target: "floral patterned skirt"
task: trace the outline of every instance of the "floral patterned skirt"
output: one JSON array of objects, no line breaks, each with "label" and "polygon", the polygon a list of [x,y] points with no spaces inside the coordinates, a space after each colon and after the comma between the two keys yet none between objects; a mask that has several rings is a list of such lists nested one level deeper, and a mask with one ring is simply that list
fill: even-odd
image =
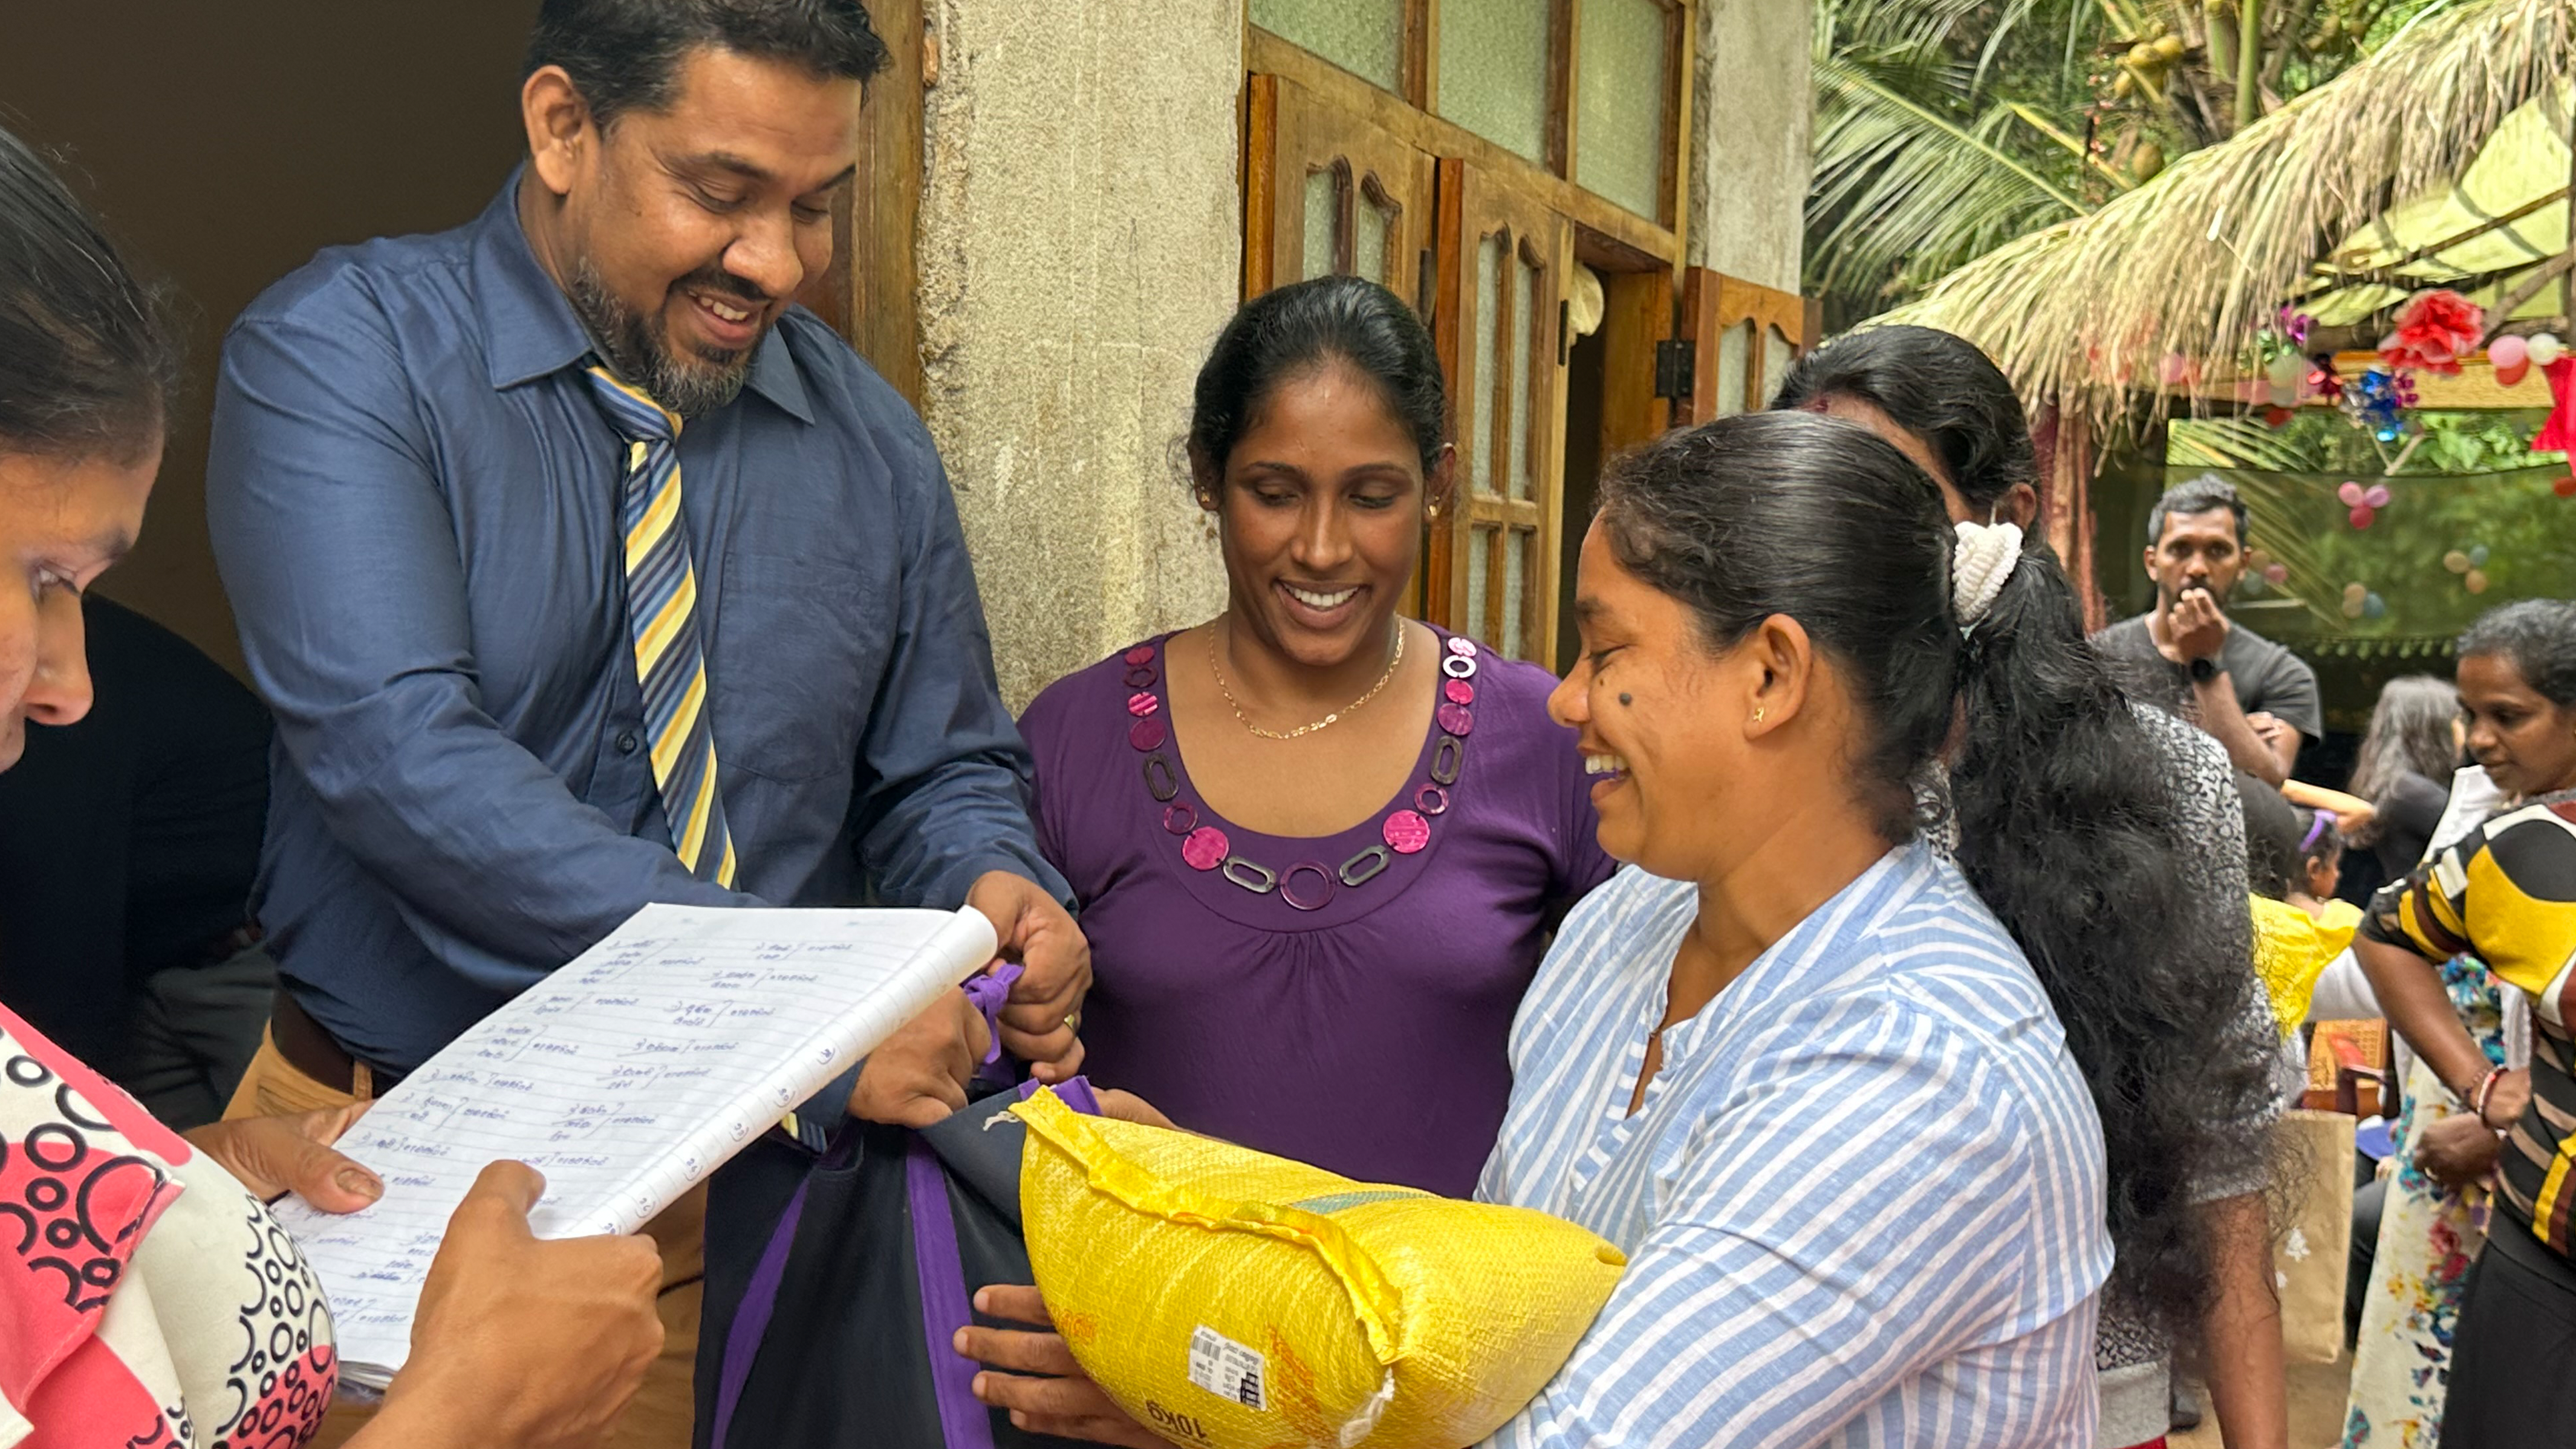
[{"label": "floral patterned skirt", "polygon": [[[2446,1189],[2412,1164],[2412,1145],[2420,1132],[2457,1110],[2438,1078],[2417,1058],[2404,1085],[2402,1108],[2392,1136],[2394,1170],[2389,1184],[2359,1334],[2342,1443],[2345,1449],[2432,1449],[2438,1445],[2452,1341],[2467,1273],[2485,1243],[2489,1200],[2484,1188]],[[2444,981],[2473,1039],[2499,1065],[2503,1064],[2502,1017],[2496,986],[2480,964],[2463,957],[2443,967]]]}]

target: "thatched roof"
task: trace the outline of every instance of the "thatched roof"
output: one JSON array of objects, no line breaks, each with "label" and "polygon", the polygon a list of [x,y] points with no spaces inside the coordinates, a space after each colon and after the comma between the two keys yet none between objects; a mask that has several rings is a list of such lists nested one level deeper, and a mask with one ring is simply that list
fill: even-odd
[{"label": "thatched roof", "polygon": [[2308,290],[2319,257],[2400,201],[2459,177],[2510,113],[2559,84],[2576,64],[2576,5],[2569,0],[2456,0],[2426,13],[2367,59],[2217,145],[2186,154],[2154,179],[2093,212],[2007,244],[1941,279],[1921,300],[1873,320],[1944,328],[1974,341],[1996,359],[2032,404],[2058,402],[2107,424],[2130,407],[2132,388],[2150,390],[2159,409],[2169,402],[2156,383],[2169,354],[2224,368],[2283,300]]},{"label": "thatched roof", "polygon": [[[2397,205],[2337,245],[2317,266],[2316,290],[2299,298],[2295,305],[2329,327],[2355,323],[2396,306],[2417,288],[2456,287],[2487,311],[2490,328],[2506,320],[2550,318],[2560,314],[2559,288],[2547,284],[2569,251],[2570,85],[2565,81],[2510,114],[2458,179]],[[2497,315],[2510,302],[2514,318]]]}]

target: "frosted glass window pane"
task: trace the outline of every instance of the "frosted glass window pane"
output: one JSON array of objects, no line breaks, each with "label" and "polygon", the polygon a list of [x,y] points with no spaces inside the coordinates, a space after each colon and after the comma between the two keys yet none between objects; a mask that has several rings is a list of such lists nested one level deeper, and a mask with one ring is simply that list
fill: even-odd
[{"label": "frosted glass window pane", "polygon": [[1403,0],[1249,0],[1252,23],[1388,90],[1400,89]]},{"label": "frosted glass window pane", "polygon": [[1794,360],[1792,345],[1777,327],[1766,328],[1763,370],[1762,395],[1766,403],[1777,395]]},{"label": "frosted glass window pane", "polygon": [[1472,345],[1476,371],[1485,395],[1475,410],[1470,486],[1476,492],[1490,494],[1496,492],[1491,400],[1496,393],[1501,352],[1498,337],[1501,308],[1499,290],[1506,243],[1501,234],[1485,237],[1478,247],[1475,329]]},{"label": "frosted glass window pane", "polygon": [[1544,0],[1442,0],[1438,66],[1438,108],[1442,116],[1533,161],[1543,160],[1547,126],[1549,7]]},{"label": "frosted glass window pane", "polygon": [[1538,269],[1515,257],[1517,291],[1513,308],[1509,394],[1512,417],[1508,447],[1507,485],[1513,498],[1532,497],[1530,442],[1535,413],[1531,386],[1533,345],[1537,324],[1540,274]]},{"label": "frosted glass window pane", "polygon": [[1325,168],[1308,171],[1304,190],[1302,279],[1311,279],[1331,274],[1336,260],[1336,238],[1340,198],[1337,172],[1333,169]]},{"label": "frosted glass window pane", "polygon": [[1716,410],[1719,417],[1743,412],[1747,376],[1750,365],[1751,323],[1745,322],[1728,329],[1719,337]]},{"label": "frosted glass window pane", "polygon": [[1480,527],[1473,531],[1469,550],[1467,604],[1465,617],[1457,622],[1459,630],[1473,637],[1482,637],[1485,631],[1490,581],[1490,543],[1496,531],[1489,527]]},{"label": "frosted glass window pane", "polygon": [[1501,636],[1494,644],[1508,657],[1519,659],[1528,657],[1525,647],[1523,623],[1527,577],[1526,557],[1536,535],[1516,530],[1507,535],[1504,618]]},{"label": "frosted glass window pane", "polygon": [[1355,274],[1388,285],[1400,294],[1410,289],[1398,285],[1389,275],[1388,254],[1398,213],[1394,208],[1381,204],[1364,184],[1355,190],[1356,217]]},{"label": "frosted glass window pane", "polygon": [[1666,14],[1657,0],[1584,0],[1578,55],[1575,180],[1597,194],[1647,218],[1660,217],[1665,97],[1669,86]]}]

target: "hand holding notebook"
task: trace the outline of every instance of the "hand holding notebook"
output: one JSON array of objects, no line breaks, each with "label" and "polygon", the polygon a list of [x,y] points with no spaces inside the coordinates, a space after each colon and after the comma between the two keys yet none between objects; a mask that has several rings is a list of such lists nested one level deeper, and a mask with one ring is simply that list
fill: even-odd
[{"label": "hand holding notebook", "polygon": [[546,1188],[529,1221],[540,1238],[631,1232],[994,956],[995,932],[975,911],[734,910],[649,906],[589,951],[475,1026],[394,1089],[337,1145],[384,1180],[386,1195],[361,1213],[331,1217],[293,1199],[277,1207],[330,1294],[346,1377],[381,1386],[405,1361],[422,1282],[451,1214],[487,1163],[522,1160],[545,1174]]}]

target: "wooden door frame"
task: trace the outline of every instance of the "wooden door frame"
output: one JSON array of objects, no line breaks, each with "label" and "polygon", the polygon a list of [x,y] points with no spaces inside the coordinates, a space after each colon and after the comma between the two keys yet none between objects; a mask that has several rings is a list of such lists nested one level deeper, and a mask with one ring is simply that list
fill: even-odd
[{"label": "wooden door frame", "polygon": [[[1681,236],[1672,228],[1614,204],[1498,145],[1335,66],[1281,38],[1246,23],[1246,68],[1248,75],[1276,75],[1293,81],[1327,104],[1354,115],[1433,156],[1464,160],[1492,174],[1506,174],[1553,210],[1597,234],[1602,244],[1620,250],[1631,266],[1678,266],[1683,253]],[[1676,72],[1688,72],[1687,53],[1676,56]],[[1249,133],[1254,119],[1246,105],[1246,128]]]},{"label": "wooden door frame", "polygon": [[923,0],[867,0],[871,23],[889,51],[888,67],[864,86],[861,104],[861,148],[856,173],[833,210],[834,253],[830,269],[808,283],[798,297],[832,327],[917,411],[922,404],[924,376],[920,346],[917,245],[922,187],[925,89],[934,82],[935,49],[926,37]]},{"label": "wooden door frame", "polygon": [[1674,402],[1672,422],[1678,427],[1707,421],[1720,415],[1718,350],[1726,333],[1749,322],[1753,326],[1748,346],[1742,411],[1760,411],[1769,401],[1763,394],[1770,330],[1776,328],[1786,340],[1794,360],[1812,346],[1809,304],[1799,296],[1699,267],[1689,267],[1684,272],[1680,335],[1695,355],[1691,398]]},{"label": "wooden door frame", "polygon": [[[1427,317],[1432,299],[1424,295],[1423,278],[1436,224],[1435,158],[1361,117],[1335,112],[1331,104],[1286,77],[1257,73],[1247,79],[1245,103],[1243,296],[1248,299],[1304,275],[1304,171],[1313,157],[1333,153],[1338,174],[1337,198],[1349,202],[1336,219],[1334,272],[1355,266],[1362,201],[1374,190],[1381,205],[1393,207],[1399,220],[1388,250],[1390,275],[1370,278],[1389,287]],[[1337,137],[1330,132],[1353,127],[1366,134]]]},{"label": "wooden door frame", "polygon": [[[1449,627],[1499,646],[1508,563],[1502,552],[1514,532],[1529,531],[1546,540],[1550,515],[1561,507],[1562,481],[1551,461],[1563,458],[1564,295],[1575,260],[1574,225],[1512,175],[1482,176],[1464,159],[1444,156],[1439,163],[1437,255],[1460,260],[1440,275],[1433,334],[1450,387],[1461,453],[1450,500],[1427,532],[1423,598],[1440,601]],[[1536,314],[1530,343],[1533,378],[1542,367],[1556,370],[1550,426],[1524,441],[1532,464],[1532,488],[1528,498],[1509,498],[1510,429],[1525,426],[1526,395],[1509,396],[1494,416],[1483,415],[1482,403],[1500,394],[1478,370],[1465,330],[1473,311],[1474,257],[1484,232],[1468,235],[1478,186],[1492,188],[1501,209],[1547,218],[1549,234],[1543,248],[1522,226],[1508,226],[1512,243],[1498,285],[1497,327],[1508,327],[1518,305],[1519,262],[1542,267],[1552,278],[1561,305]],[[1523,614],[1518,627],[1525,655],[1542,661],[1553,658],[1562,533],[1553,547],[1534,547],[1523,578]],[[1467,579],[1459,564],[1462,526],[1472,532],[1478,520],[1496,525],[1484,619],[1467,618]],[[1472,459],[1482,449],[1499,498],[1478,499],[1473,495]],[[1509,343],[1498,341],[1496,356],[1508,356]]]}]

